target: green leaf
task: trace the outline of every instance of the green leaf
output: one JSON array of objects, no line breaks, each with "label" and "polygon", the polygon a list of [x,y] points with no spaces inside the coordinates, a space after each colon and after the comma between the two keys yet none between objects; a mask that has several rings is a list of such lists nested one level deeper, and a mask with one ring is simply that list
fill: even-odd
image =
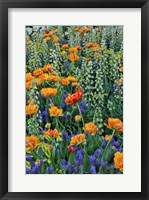
[{"label": "green leaf", "polygon": [[31,166],[30,162],[26,161],[26,168],[31,169]]}]

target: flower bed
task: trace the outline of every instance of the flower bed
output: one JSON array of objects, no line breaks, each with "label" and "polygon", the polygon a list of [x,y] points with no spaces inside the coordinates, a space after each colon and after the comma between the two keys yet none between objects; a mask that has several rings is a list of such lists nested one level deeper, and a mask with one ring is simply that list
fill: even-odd
[{"label": "flower bed", "polygon": [[26,28],[26,174],[119,174],[123,173],[123,26],[31,26]]}]

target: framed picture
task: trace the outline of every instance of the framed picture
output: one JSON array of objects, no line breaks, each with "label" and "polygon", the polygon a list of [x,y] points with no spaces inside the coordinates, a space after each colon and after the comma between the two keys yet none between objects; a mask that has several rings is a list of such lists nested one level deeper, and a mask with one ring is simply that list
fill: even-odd
[{"label": "framed picture", "polygon": [[148,69],[148,18],[149,4],[147,0],[142,0],[127,1],[123,0],[115,1],[86,1],[82,0],[78,2],[73,0],[68,1],[36,0],[29,1],[25,0],[1,1],[1,61],[1,118],[0,122],[1,132],[0,176],[1,186],[0,195],[1,199],[65,199],[83,199],[88,198],[109,199],[113,198],[126,199],[148,199],[148,149],[147,123],[148,115]]}]

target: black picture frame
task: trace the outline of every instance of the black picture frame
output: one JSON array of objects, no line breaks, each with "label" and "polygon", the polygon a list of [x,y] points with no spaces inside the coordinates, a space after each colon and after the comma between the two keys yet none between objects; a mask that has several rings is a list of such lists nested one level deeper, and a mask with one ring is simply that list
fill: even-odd
[{"label": "black picture frame", "polygon": [[[148,173],[149,165],[149,134],[148,122],[149,116],[149,77],[149,56],[148,52],[149,48],[149,1],[147,0],[42,0],[0,0],[0,36],[1,40],[0,42],[1,46],[0,51],[0,198],[4,200],[13,199],[23,200],[28,199],[28,200],[35,199],[73,199],[71,200],[80,199],[103,199],[107,200],[112,199],[119,199],[128,200],[133,198],[137,200],[144,199],[149,199],[149,171]],[[75,192],[77,193],[63,192],[56,193],[46,192],[47,193],[41,192],[36,193],[34,192],[8,192],[8,128],[9,124],[8,119],[9,112],[8,107],[8,100],[9,96],[8,91],[8,28],[8,8],[141,8],[141,134],[141,188],[141,192],[109,192],[105,193],[103,192],[87,193],[81,192],[83,193]],[[21,185],[21,179],[20,182]]]}]

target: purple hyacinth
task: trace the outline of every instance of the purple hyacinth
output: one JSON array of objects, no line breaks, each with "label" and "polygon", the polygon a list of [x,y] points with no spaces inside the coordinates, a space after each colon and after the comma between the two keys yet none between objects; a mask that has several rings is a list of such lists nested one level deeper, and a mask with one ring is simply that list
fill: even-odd
[{"label": "purple hyacinth", "polygon": [[82,150],[78,150],[75,157],[76,159],[75,165],[76,164],[78,166],[82,165],[83,163],[83,151]]},{"label": "purple hyacinth", "polygon": [[102,156],[102,151],[99,149],[97,149],[94,153],[95,156],[101,158]]},{"label": "purple hyacinth", "polygon": [[104,139],[101,146],[104,150],[105,148],[107,144],[107,143]]},{"label": "purple hyacinth", "polygon": [[96,168],[93,166],[91,166],[90,171],[91,174],[96,174]]},{"label": "purple hyacinth", "polygon": [[53,165],[50,165],[48,172],[49,170],[49,174],[54,174],[54,169]]},{"label": "purple hyacinth", "polygon": [[104,171],[107,167],[108,165],[108,163],[107,162],[101,161],[101,166]]},{"label": "purple hyacinth", "polygon": [[39,172],[39,166],[35,164],[31,170],[31,174],[38,174]]},{"label": "purple hyacinth", "polygon": [[31,162],[32,160],[32,156],[31,155],[27,155],[26,158],[27,161]]},{"label": "purple hyacinth", "polygon": [[64,141],[66,141],[68,136],[68,133],[63,130],[62,131],[62,137]]},{"label": "purple hyacinth", "polygon": [[26,174],[30,174],[31,172],[32,171],[28,168],[26,168]]}]

